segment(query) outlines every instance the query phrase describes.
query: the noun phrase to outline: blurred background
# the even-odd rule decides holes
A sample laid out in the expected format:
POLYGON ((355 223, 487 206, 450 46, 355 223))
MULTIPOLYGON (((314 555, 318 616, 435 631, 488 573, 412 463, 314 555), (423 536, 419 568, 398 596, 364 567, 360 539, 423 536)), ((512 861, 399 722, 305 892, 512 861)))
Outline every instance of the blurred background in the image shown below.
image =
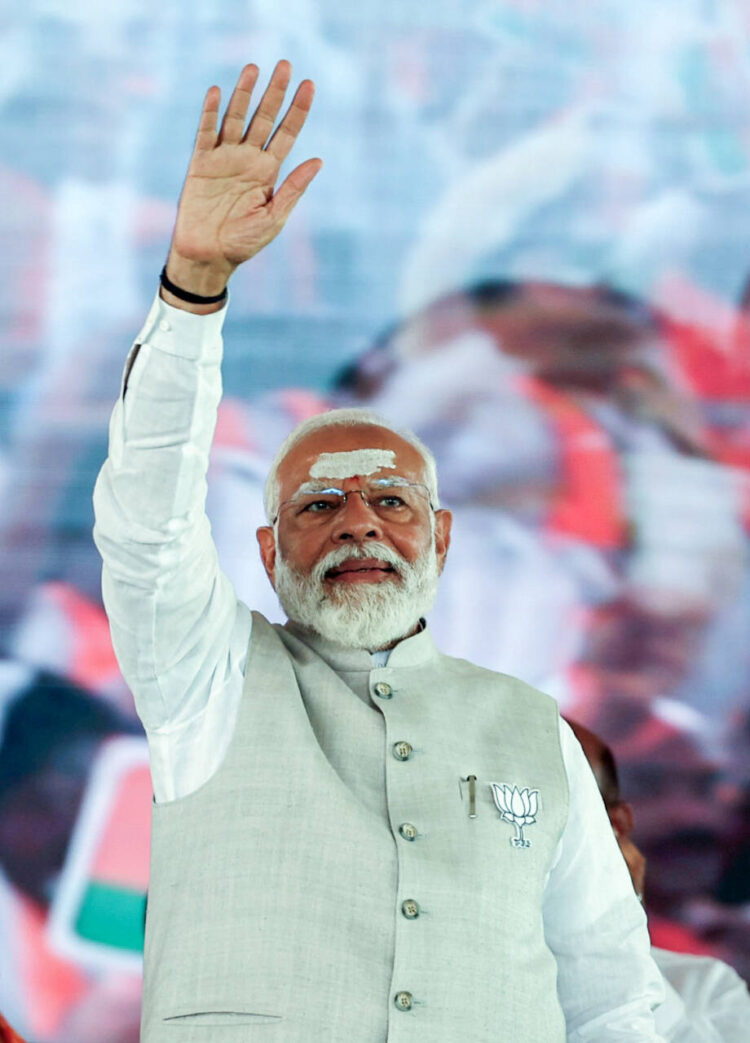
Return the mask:
POLYGON ((0 563, 0 1012, 38 1043, 137 1041, 139 925, 142 919, 149 802, 131 760, 106 755, 114 738, 138 745, 139 728, 112 653, 99 592, 99 561, 91 540, 93 481, 106 453, 107 422, 126 354, 155 293, 203 93, 212 82, 230 90, 241 64, 254 59, 265 76, 281 55, 317 84, 316 103, 295 154, 323 156, 326 165, 279 240, 236 275, 226 329, 225 391, 212 464, 208 507, 221 557, 242 598, 274 619, 282 617, 256 557, 262 478, 278 443, 297 421, 332 405, 363 404, 416 431, 436 451, 445 505, 455 511, 455 539, 431 622, 442 650, 522 678, 556 696, 564 712, 600 734, 615 751, 648 866, 646 901, 654 943, 722 957, 750 979, 750 156, 750 7, 741 0, 599 0, 438 0, 423 6, 388 0, 286 0, 161 1, 34 0, 17 11, 5 6, 0 41, 0 563))

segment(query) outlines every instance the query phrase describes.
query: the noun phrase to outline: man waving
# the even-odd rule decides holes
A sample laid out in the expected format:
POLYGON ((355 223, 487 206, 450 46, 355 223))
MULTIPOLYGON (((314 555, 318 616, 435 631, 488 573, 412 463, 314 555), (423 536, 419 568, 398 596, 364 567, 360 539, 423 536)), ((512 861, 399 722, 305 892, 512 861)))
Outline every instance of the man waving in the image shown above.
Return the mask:
POLYGON ((109 457, 96 484, 96 540, 104 560, 104 593, 116 649, 149 737, 155 797, 143 1016, 143 1043, 273 1040, 283 1043, 456 1043, 657 1040, 651 1013, 660 989, 640 911, 583 754, 550 699, 519 681, 440 655, 425 624, 449 544, 451 515, 440 507, 433 456, 414 436, 362 411, 333 411, 295 430, 278 452, 266 484, 267 523, 257 531, 262 561, 290 621, 275 627, 240 603, 218 563, 204 510, 206 470, 220 392, 221 329, 230 275, 276 235, 322 164, 313 158, 296 167, 276 189, 279 171, 309 112, 314 87, 305 80, 274 131, 292 70, 280 61, 249 123, 246 116, 259 71, 245 67, 219 126, 219 91, 207 93, 159 294, 133 349, 111 425, 109 457))

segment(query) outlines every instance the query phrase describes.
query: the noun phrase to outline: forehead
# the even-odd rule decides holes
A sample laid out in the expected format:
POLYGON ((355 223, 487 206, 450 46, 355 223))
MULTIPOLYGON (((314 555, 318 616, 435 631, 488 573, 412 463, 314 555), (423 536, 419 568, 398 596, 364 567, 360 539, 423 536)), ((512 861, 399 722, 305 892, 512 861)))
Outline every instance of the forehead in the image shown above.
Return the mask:
POLYGON ((384 428, 370 425, 347 426, 335 425, 312 432, 293 447, 280 464, 278 474, 282 500, 293 494, 301 484, 312 478, 330 478, 339 480, 355 475, 360 466, 364 474, 396 474, 420 483, 424 478, 424 462, 418 451, 402 437, 384 428))

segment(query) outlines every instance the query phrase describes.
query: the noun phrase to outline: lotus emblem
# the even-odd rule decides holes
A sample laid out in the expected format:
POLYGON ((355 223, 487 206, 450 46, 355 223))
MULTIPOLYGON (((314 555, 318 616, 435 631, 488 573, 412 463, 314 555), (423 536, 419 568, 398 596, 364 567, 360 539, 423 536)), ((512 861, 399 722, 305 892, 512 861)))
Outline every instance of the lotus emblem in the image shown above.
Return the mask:
POLYGON ((518 848, 530 848, 530 841, 524 838, 523 831, 525 827, 535 822, 538 808, 538 790, 503 784, 491 783, 494 801, 504 820, 512 823, 516 829, 516 835, 510 839, 512 846, 518 848))

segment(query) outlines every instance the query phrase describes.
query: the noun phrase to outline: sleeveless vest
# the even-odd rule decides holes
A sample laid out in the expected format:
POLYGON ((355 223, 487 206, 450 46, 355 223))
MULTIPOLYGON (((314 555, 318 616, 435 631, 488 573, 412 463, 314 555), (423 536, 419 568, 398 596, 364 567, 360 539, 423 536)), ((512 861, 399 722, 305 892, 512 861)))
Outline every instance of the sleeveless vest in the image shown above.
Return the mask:
POLYGON ((292 625, 272 626, 257 613, 253 619, 245 686, 230 748, 218 772, 195 793, 154 807, 151 878, 147 922, 142 1043, 455 1043, 458 1039, 479 1043, 564 1043, 566 1032, 556 992, 556 962, 545 943, 542 914, 544 885, 568 812, 567 780, 560 749, 556 703, 519 681, 440 654, 426 631, 396 645, 385 667, 373 668, 369 652, 339 649, 292 625), (508 786, 498 792, 508 809, 504 817, 494 799, 491 783, 508 786))

